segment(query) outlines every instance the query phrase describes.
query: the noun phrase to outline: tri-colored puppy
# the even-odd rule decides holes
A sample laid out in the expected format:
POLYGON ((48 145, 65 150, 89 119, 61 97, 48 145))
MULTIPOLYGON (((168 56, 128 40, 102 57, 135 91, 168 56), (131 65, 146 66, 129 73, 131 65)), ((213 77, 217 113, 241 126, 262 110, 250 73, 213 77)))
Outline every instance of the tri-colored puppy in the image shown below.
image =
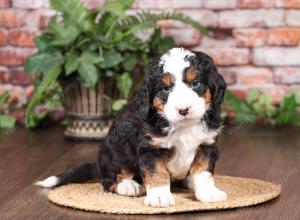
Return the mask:
POLYGON ((44 187, 50 187, 83 181, 100 177, 105 190, 117 193, 126 196, 140 196, 146 194, 144 204, 155 207, 163 207, 174 205, 175 201, 170 188, 171 183, 181 183, 185 186, 194 190, 196 198, 202 202, 218 202, 226 200, 226 193, 217 188, 214 183, 213 174, 215 163, 218 158, 218 151, 215 145, 217 137, 221 129, 222 121, 220 115, 226 84, 223 78, 218 72, 211 57, 202 52, 197 52, 175 47, 153 62, 150 66, 139 92, 120 113, 115 120, 103 145, 99 151, 97 163, 88 163, 67 171, 60 175, 50 177, 35 184, 44 187))

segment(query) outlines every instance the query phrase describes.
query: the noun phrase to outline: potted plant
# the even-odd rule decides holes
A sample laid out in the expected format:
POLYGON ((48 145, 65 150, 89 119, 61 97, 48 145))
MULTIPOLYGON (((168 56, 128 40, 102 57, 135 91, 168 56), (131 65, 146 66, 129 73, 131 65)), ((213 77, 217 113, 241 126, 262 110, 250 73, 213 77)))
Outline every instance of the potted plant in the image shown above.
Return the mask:
POLYGON ((133 90, 133 81, 139 81, 143 75, 143 69, 152 56, 161 53, 175 45, 171 37, 162 37, 160 30, 156 27, 157 20, 175 19, 191 25, 201 31, 205 31, 199 23, 178 12, 166 12, 155 14, 146 11, 131 15, 125 14, 135 0, 126 0, 106 1, 101 8, 93 10, 87 10, 79 0, 50 0, 51 8, 59 13, 49 23, 49 32, 42 34, 35 39, 38 52, 29 58, 25 66, 26 72, 38 74, 42 80, 35 92, 27 108, 26 123, 29 128, 37 125, 37 119, 34 114, 34 109, 45 96, 47 89, 59 82, 62 87, 62 94, 65 99, 65 109, 71 121, 66 130, 65 135, 69 137, 82 138, 101 138, 105 136, 109 126, 112 110, 119 110, 133 90), (139 38, 135 33, 150 30, 150 36, 146 39, 139 38))

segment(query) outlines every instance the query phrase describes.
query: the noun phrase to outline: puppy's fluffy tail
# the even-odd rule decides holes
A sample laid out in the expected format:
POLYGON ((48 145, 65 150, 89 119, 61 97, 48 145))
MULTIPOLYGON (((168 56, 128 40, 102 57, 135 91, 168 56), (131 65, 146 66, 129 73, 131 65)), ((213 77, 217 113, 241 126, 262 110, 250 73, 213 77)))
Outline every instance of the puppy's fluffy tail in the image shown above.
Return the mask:
POLYGON ((96 163, 86 163, 76 167, 68 170, 61 174, 57 176, 51 176, 41 181, 34 183, 34 185, 47 188, 59 186, 64 185, 70 183, 77 183, 97 178, 99 176, 96 163))

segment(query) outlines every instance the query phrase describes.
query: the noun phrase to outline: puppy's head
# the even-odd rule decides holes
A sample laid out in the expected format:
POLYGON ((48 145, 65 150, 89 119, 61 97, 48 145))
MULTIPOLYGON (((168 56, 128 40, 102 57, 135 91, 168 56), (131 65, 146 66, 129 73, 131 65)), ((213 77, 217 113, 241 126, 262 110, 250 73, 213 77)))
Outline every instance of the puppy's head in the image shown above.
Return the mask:
POLYGON ((220 114, 220 107, 223 101, 226 84, 214 65, 213 60, 206 53, 192 51, 181 48, 173 48, 163 55, 151 65, 142 87, 143 94, 147 94, 147 98, 148 108, 152 109, 163 117, 172 124, 184 126, 198 121, 202 119, 206 119, 208 123, 220 123, 219 112, 220 114))

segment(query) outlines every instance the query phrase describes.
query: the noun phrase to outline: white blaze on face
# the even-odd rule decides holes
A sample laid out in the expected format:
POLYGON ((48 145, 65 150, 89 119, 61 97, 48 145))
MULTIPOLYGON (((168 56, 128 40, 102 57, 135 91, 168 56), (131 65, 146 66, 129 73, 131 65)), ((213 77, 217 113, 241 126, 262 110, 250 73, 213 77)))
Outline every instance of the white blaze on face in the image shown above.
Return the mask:
POLYGON ((206 106, 205 101, 203 97, 199 97, 197 93, 187 86, 183 81, 184 70, 188 67, 190 67, 190 62, 185 58, 196 56, 191 52, 182 48, 173 48, 166 54, 161 57, 161 64, 163 64, 163 71, 171 73, 175 79, 175 83, 173 89, 170 93, 168 97, 167 103, 165 104, 164 111, 166 118, 173 123, 179 123, 184 119, 195 120, 199 120, 204 114, 206 110, 206 106), (179 114, 179 109, 185 109, 188 108, 190 112, 185 116, 179 114))

